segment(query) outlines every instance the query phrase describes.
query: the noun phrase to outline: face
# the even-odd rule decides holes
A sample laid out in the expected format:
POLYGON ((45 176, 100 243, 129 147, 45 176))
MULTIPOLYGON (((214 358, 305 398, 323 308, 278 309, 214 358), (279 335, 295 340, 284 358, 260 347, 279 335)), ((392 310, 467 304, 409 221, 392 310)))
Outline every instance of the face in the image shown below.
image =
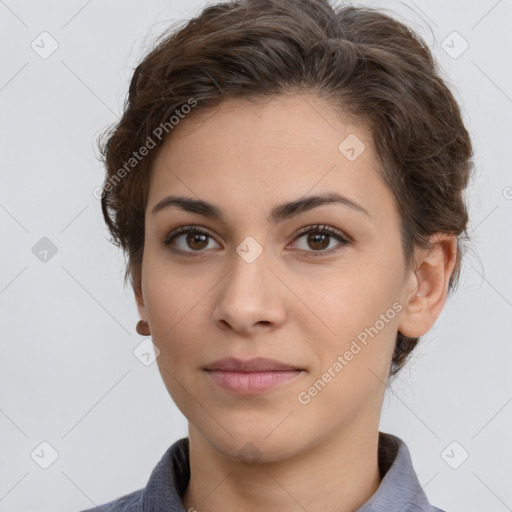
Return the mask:
POLYGON ((149 322, 153 341, 160 351, 157 363, 167 389, 189 424, 220 452, 235 455, 251 441, 261 456, 273 460, 300 453, 343 433, 368 431, 376 428, 399 323, 410 284, 401 248, 399 216, 393 196, 377 174, 379 166, 369 131, 334 112, 331 107, 316 96, 283 96, 259 104, 227 99, 220 107, 183 119, 163 145, 152 170, 147 207, 141 289, 136 298, 141 316, 149 322), (293 370, 244 373, 215 370, 215 362, 229 357, 243 361, 257 357, 268 358, 288 366, 293 370), (330 195, 346 198, 342 201, 299 203, 313 196, 330 195), (211 204, 172 204, 164 201, 169 195, 211 204))

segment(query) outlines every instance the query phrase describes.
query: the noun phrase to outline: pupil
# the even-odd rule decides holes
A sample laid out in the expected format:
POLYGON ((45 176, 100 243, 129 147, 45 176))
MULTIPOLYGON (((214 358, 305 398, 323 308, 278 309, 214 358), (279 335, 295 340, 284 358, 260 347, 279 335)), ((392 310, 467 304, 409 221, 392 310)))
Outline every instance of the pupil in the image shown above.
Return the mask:
POLYGON ((322 244, 321 240, 318 240, 323 238, 324 243, 326 241, 328 237, 324 234, 311 234, 309 238, 308 243, 314 248, 318 249, 322 249, 328 246, 328 242, 326 246, 326 243, 322 244), (320 247, 316 246, 316 247, 314 246, 320 243, 320 247))
MULTIPOLYGON (((202 234, 195 233, 189 235, 187 238, 187 242, 190 246, 194 246, 194 243, 195 245, 197 239, 202 238, 203 243, 206 239, 206 235, 202 234)), ((201 240, 199 243, 199 247, 192 247, 195 248, 202 248, 201 244, 201 240)))

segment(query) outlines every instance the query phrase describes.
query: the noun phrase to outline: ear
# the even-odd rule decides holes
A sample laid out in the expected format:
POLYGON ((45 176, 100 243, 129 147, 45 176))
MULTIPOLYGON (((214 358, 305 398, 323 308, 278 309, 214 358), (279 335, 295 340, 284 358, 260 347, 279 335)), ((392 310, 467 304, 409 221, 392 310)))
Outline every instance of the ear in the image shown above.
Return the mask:
POLYGON ((405 336, 417 338, 427 333, 431 328, 440 314, 446 301, 448 291, 449 281, 456 263, 457 251, 457 239, 456 235, 436 234, 431 237, 430 241, 434 244, 431 248, 417 250, 415 259, 416 263, 407 280, 408 286, 408 293, 403 303, 403 309, 397 329, 405 336))
POLYGON ((140 319, 147 322, 148 320, 147 314, 145 306, 144 301, 141 273, 140 271, 135 271, 133 276, 134 282, 133 286, 136 303, 139 314, 140 319))

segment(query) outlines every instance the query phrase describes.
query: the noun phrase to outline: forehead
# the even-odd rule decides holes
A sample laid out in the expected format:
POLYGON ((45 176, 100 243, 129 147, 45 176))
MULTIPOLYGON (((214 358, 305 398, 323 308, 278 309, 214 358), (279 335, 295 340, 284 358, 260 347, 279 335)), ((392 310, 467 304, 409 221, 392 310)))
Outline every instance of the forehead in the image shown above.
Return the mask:
POLYGON ((168 193, 200 197, 218 205, 228 199, 233 206, 256 205, 269 211, 275 203, 293 199, 315 192, 335 191, 344 194, 360 204, 374 216, 382 215, 382 208, 394 209, 393 199, 379 175, 379 162, 374 150, 370 132, 361 124, 335 111, 327 102, 313 95, 289 95, 255 102, 239 99, 226 100, 216 107, 196 112, 180 122, 165 141, 153 165, 148 203, 148 210, 168 193))
POLYGON ((288 147, 299 153, 309 152, 314 154, 327 149, 337 153, 339 143, 348 135, 353 134, 371 145, 371 135, 361 122, 347 115, 336 112, 328 102, 313 94, 289 94, 262 99, 227 99, 217 106, 193 111, 178 124, 164 143, 164 147, 170 152, 175 145, 193 147, 201 139, 201 153, 224 151, 228 150, 227 156, 236 150, 249 154, 251 150, 276 147, 278 149, 288 147), (222 138, 227 144, 220 149, 214 144, 222 138))

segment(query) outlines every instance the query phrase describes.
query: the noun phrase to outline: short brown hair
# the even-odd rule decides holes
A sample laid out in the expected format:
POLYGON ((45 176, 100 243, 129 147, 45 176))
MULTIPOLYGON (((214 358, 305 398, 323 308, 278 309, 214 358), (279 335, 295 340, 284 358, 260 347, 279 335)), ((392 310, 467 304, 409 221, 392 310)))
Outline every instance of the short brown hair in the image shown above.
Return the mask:
MULTIPOLYGON (((133 155, 151 141, 160 147, 165 137, 155 137, 155 133, 172 132, 171 117, 193 101, 195 110, 212 107, 229 98, 264 99, 291 92, 312 92, 325 99, 337 110, 353 117, 370 128, 377 154, 382 165, 381 176, 393 194, 400 212, 403 251, 409 269, 415 246, 428 247, 430 235, 440 232, 458 236, 456 265, 449 282, 449 293, 458 281, 463 248, 460 241, 467 238, 468 215, 463 196, 472 168, 473 148, 456 100, 439 74, 438 68, 426 43, 408 27, 394 18, 374 9, 330 5, 328 0, 240 0, 210 5, 183 26, 165 33, 135 69, 121 120, 104 133, 98 141, 103 162, 107 171, 101 198, 102 211, 114 244, 121 247, 128 257, 124 281, 129 277, 133 288, 139 286, 144 245, 144 220, 150 173, 158 148, 137 159, 133 155)), ((420 339, 407 337, 398 332, 389 376, 398 372, 420 339)))

